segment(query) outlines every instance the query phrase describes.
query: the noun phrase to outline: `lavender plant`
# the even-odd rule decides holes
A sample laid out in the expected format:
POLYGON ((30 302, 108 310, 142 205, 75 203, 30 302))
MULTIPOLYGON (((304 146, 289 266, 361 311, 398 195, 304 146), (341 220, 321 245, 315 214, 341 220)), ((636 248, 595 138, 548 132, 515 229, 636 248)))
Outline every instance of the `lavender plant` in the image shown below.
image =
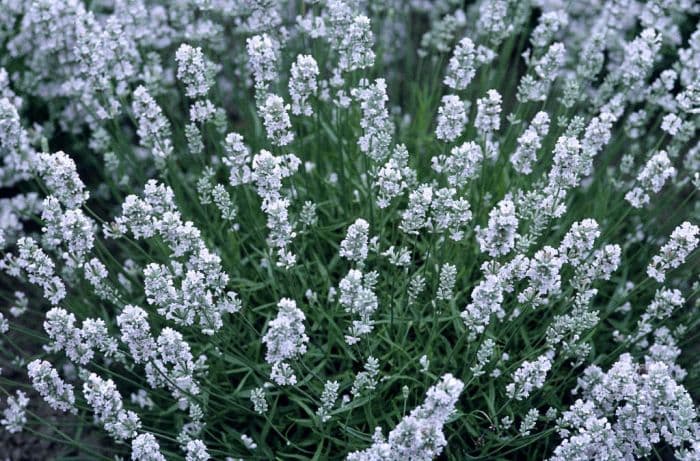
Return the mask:
POLYGON ((0 458, 159 461, 347 459, 352 461, 502 459, 564 460, 699 459, 700 335, 700 3, 681 0, 526 1, 182 0, 0 0, 0 440, 0 458), (46 438, 55 449, 45 456, 31 452, 36 438, 46 438), (20 441, 20 451, 3 448, 9 438, 20 441))

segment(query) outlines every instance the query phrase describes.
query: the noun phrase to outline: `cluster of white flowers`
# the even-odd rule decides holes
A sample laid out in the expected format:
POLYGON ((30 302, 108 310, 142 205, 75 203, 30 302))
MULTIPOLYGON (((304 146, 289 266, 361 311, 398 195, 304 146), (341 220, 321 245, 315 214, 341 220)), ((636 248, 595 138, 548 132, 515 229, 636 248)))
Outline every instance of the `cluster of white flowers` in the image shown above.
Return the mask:
POLYGON ((2 412, 3 417, 0 422, 4 429, 11 434, 21 432, 27 422, 26 409, 29 403, 29 399, 23 391, 17 390, 15 396, 7 396, 7 406, 2 412))
POLYGON ((530 174, 532 171, 532 167, 537 159, 537 152, 542 146, 542 139, 548 134, 550 123, 550 118, 546 112, 540 111, 533 118, 529 126, 518 139, 518 145, 515 151, 510 158, 510 160, 515 170, 522 174, 530 174))
POLYGON ((523 291, 518 294, 517 298, 520 303, 528 305, 534 308, 540 306, 547 304, 550 296, 559 294, 561 286, 561 276, 560 271, 565 259, 560 255, 558 250, 549 246, 545 246, 537 251, 529 261, 528 268, 525 274, 528 280, 528 285, 523 291))
POLYGON ((495 58, 495 53, 491 50, 481 45, 477 46, 474 43, 469 37, 463 37, 454 48, 453 55, 449 61, 444 81, 445 85, 455 90, 462 90, 466 89, 474 77, 478 66, 485 64, 491 61, 495 58))
POLYGON ((394 128, 386 108, 388 97, 386 91, 386 83, 384 79, 377 79, 372 85, 366 80, 362 80, 357 88, 352 89, 351 95, 359 102, 362 113, 360 124, 363 130, 363 134, 357 141, 361 151, 368 155, 373 161, 384 161, 389 154, 394 128))
POLYGON ((345 30, 338 30, 337 33, 341 34, 341 39, 337 45, 338 59, 338 66, 341 71, 352 71, 365 68, 370 67, 374 64, 375 54, 372 48, 374 41, 374 37, 371 28, 370 19, 362 14, 354 17, 345 30))
POLYGON ((457 190, 453 188, 445 188, 435 189, 429 185, 423 184, 410 194, 408 208, 401 213, 400 229, 407 234, 418 234, 422 230, 427 230, 436 233, 448 233, 450 238, 455 241, 461 241, 465 236, 466 226, 472 218, 472 214, 469 203, 466 199, 457 196, 457 190))
POLYGON ((156 344, 151 335, 148 321, 147 314, 143 309, 137 306, 127 305, 117 317, 116 321, 121 333, 121 341, 126 344, 133 359, 136 363, 143 363, 155 357, 156 353, 156 344))
POLYGON ((89 197, 89 193, 85 190, 85 186, 77 173, 75 162, 67 155, 62 150, 52 154, 46 153, 38 154, 35 165, 36 172, 40 175, 51 194, 57 198, 66 208, 71 209, 79 208, 86 202, 89 197))
POLYGON ((124 409, 121 395, 117 389, 115 383, 110 379, 105 380, 96 374, 92 372, 83 384, 83 393, 86 401, 92 408, 94 412, 96 422, 100 423, 110 435, 117 441, 127 440, 136 437, 137 433, 141 426, 141 422, 138 416, 132 411, 124 409))
POLYGON ((36 391, 40 394, 50 407, 58 411, 77 413, 77 409, 75 406, 75 397, 72 385, 64 381, 50 363, 44 360, 34 360, 27 365, 28 375, 32 381, 32 385, 36 391))
MULTIPOLYGON (((0 185, 6 188, 30 177, 31 166, 35 161, 36 153, 29 143, 28 133, 22 126, 17 106, 7 97, 0 97, 0 146, 3 150, 3 161, 0 167, 0 185)), ((0 76, 8 74, 0 67, 0 76)))
POLYGON ((292 65, 290 73, 289 88, 289 92, 292 100, 291 111, 294 115, 302 115, 309 116, 313 115, 313 109, 309 102, 309 98, 317 93, 318 88, 317 77, 319 73, 318 65, 316 61, 312 56, 300 54, 292 65))
POLYGON ((224 142, 224 148, 226 155, 222 160, 223 162, 230 170, 229 182, 234 187, 252 182, 252 172, 250 164, 250 150, 246 145, 242 136, 237 133, 228 133, 224 142))
POLYGON ((55 249, 62 244, 66 251, 61 254, 62 258, 74 266, 82 265, 88 253, 92 250, 94 243, 94 222, 84 214, 82 210, 78 208, 64 211, 56 197, 48 196, 43 202, 43 210, 41 216, 45 227, 41 229, 44 233, 44 242, 47 247, 55 249))
POLYGON ((456 282, 457 270, 456 266, 445 262, 440 268, 439 283, 438 289, 436 295, 436 299, 446 301, 452 300, 454 296, 454 289, 456 282))
POLYGON ((133 93, 132 111, 138 123, 137 130, 141 146, 150 151, 154 158, 161 161, 169 157, 173 153, 173 148, 171 138, 171 126, 169 120, 164 116, 160 107, 144 86, 140 85, 133 93))
POLYGON ((410 459, 422 460, 433 459, 442 452, 447 442, 443 432, 443 427, 455 411, 455 406, 464 387, 463 382, 448 373, 442 377, 439 383, 428 389, 424 403, 412 410, 410 414, 404 417, 395 428, 390 431, 388 439, 384 439, 380 427, 375 431, 374 442, 371 447, 364 450, 350 453, 347 458, 348 461, 364 461, 385 460, 396 461, 410 459))
POLYGON ((76 327, 76 316, 60 307, 54 307, 46 313, 46 319, 43 325, 47 334, 50 339, 50 343, 47 347, 48 350, 65 352, 69 359, 83 366, 93 360, 96 348, 107 357, 117 356, 117 341, 109 335, 104 321, 100 319, 84 319, 81 328, 76 327))
POLYGON ((348 228, 346 237, 341 243, 339 252, 340 256, 359 263, 363 263, 366 259, 369 251, 368 245, 369 225, 366 220, 359 218, 348 228))
POLYGON ((668 364, 647 357, 644 364, 635 363, 630 354, 623 354, 608 372, 603 372, 598 366, 592 365, 585 370, 578 386, 582 395, 562 416, 560 422, 560 433, 564 440, 554 451, 552 461, 585 460, 602 456, 614 459, 625 459, 642 458, 650 454, 655 444, 662 441, 677 449, 682 447, 685 442, 695 441, 698 426, 697 415, 692 399, 684 387, 676 382, 668 364))
POLYGON ((451 142, 461 136, 468 120, 469 103, 462 101, 457 95, 447 95, 442 97, 441 104, 438 110, 438 114, 436 130, 436 137, 446 142, 451 142))
POLYGON ((336 381, 328 381, 324 384, 324 388, 320 400, 321 400, 321 404, 316 413, 322 423, 328 422, 331 418, 331 412, 337 400, 340 387, 339 383, 336 381))
POLYGON ((165 461, 166 459, 161 453, 159 444, 154 436, 149 433, 141 433, 132 440, 131 447, 132 452, 131 456, 133 461, 165 461))
POLYGON ((356 269, 351 269, 348 273, 339 283, 340 294, 339 301, 346 311, 356 316, 361 317, 357 320, 353 320, 349 334, 344 338, 348 344, 354 344, 358 342, 361 336, 365 335, 371 332, 373 328, 373 321, 371 317, 378 307, 378 298, 374 291, 378 274, 375 272, 364 273, 356 269))
POLYGON ((271 143, 277 146, 285 146, 291 143, 294 138, 294 134, 291 130, 291 122, 287 111, 290 109, 289 104, 285 104, 284 100, 280 96, 273 94, 268 94, 263 103, 259 109, 268 137, 271 143))
POLYGON ((281 192, 283 179, 289 177, 299 168, 300 160, 295 155, 275 156, 266 150, 262 150, 252 158, 252 179, 256 185, 258 193, 262 200, 262 210, 268 215, 267 226, 270 231, 268 238, 271 247, 276 249, 278 258, 277 265, 288 268, 293 266, 296 262, 296 256, 290 251, 289 246, 296 235, 288 216, 289 199, 283 197, 281 192))
POLYGON ((502 98, 498 91, 492 89, 487 92, 487 97, 477 99, 477 115, 474 124, 479 133, 483 138, 487 139, 495 132, 499 130, 500 126, 500 119, 502 98))
POLYGON ((191 98, 196 98, 204 96, 208 93, 214 82, 214 77, 216 66, 211 62, 207 60, 201 48, 188 45, 183 43, 178 49, 175 56, 178 65, 177 72, 177 78, 185 85, 186 95, 191 98))
POLYGON ((405 145, 401 144, 395 146, 390 158, 387 161, 379 170, 376 178, 375 185, 378 189, 377 204, 379 208, 387 208, 393 199, 401 194, 402 192, 416 183, 416 172, 408 166, 409 154, 405 145))
POLYGON ((481 147, 473 141, 468 141, 460 145, 452 148, 449 156, 441 155, 432 158, 432 167, 436 172, 446 174, 448 182, 452 187, 465 187, 472 180, 478 178, 478 172, 484 157, 481 147))
POLYGON ((211 335, 222 327, 224 314, 237 312, 241 306, 235 292, 225 290, 230 277, 223 271, 220 257, 207 249, 200 232, 191 222, 183 222, 180 214, 173 202, 174 193, 170 188, 151 179, 145 186, 143 198, 132 195, 127 197, 122 206, 122 215, 116 218, 113 228, 123 235, 129 230, 135 238, 144 239, 158 235, 166 242, 174 258, 187 257, 184 267, 179 261, 171 260, 171 269, 161 264, 151 263, 144 270, 144 286, 149 304, 156 305, 160 314, 179 324, 191 325, 198 319, 203 333, 211 335), (179 290, 174 282, 181 280, 179 290))
POLYGON ((512 374, 512 382, 506 386, 506 392, 509 397, 518 400, 522 400, 530 396, 534 390, 540 389, 544 386, 547 375, 552 367, 552 358, 550 354, 543 354, 534 361, 524 361, 516 371, 512 374))
MULTIPOLYGON (((150 359, 145 365, 146 379, 149 385, 154 389, 162 387, 168 388, 182 410, 190 408, 190 416, 197 420, 201 419, 203 415, 198 413, 199 405, 196 401, 196 397, 201 393, 201 388, 197 378, 206 367, 206 356, 201 356, 195 361, 190 346, 183 338, 182 334, 167 326, 160 333, 155 343, 156 347, 150 359)), ((141 338, 127 337, 123 334, 123 341, 135 341, 141 338)), ((145 331, 140 334, 144 336, 149 333, 145 331)), ((145 351, 143 355, 145 360, 145 351)))
POLYGON ((649 203, 650 199, 650 194, 659 192, 662 188, 667 179, 672 179, 676 174, 676 170, 672 165, 670 159, 665 151, 660 151, 651 157, 639 174, 637 178, 637 185, 625 195, 625 199, 635 208, 641 208, 649 203))
POLYGON ((309 339, 305 332, 304 320, 306 316, 297 306, 295 301, 287 298, 282 298, 277 305, 279 309, 276 317, 269 323, 267 332, 262 339, 267 348, 266 361, 273 366, 271 377, 278 385, 295 385, 297 380, 287 361, 298 357, 306 352, 309 339))
POLYGON ((653 257, 647 269, 647 274, 656 280, 660 283, 665 282, 666 274, 670 269, 675 269, 685 262, 686 258, 697 248, 700 241, 700 228, 686 221, 676 228, 671 234, 669 241, 661 247, 659 254, 653 257))
POLYGON ((512 200, 508 198, 504 198, 490 211, 487 229, 476 226, 476 236, 482 252, 488 253, 492 257, 506 256, 514 248, 517 236, 518 219, 516 215, 515 205, 512 200))
POLYGON ((513 259, 505 264, 500 264, 495 261, 484 262, 481 267, 484 277, 473 289, 471 293, 471 302, 467 304, 460 315, 468 331, 468 338, 472 340, 476 339, 477 335, 483 333, 490 322, 492 316, 496 315, 500 320, 506 316, 503 307, 504 295, 514 291, 514 282, 524 278, 530 263, 527 257, 516 255, 513 259))
POLYGON ((77 428, 52 441, 80 452, 81 437, 100 427, 109 437, 84 453, 143 461, 313 457, 367 461, 540 456, 554 460, 665 458, 700 460, 700 423, 696 409, 697 369, 692 359, 700 281, 695 280, 700 234, 696 196, 700 188, 700 25, 700 5, 690 0, 532 1, 189 0, 165 1, 7 0, 0 2, 0 266, 1 427, 45 435, 66 422, 77 428), (32 412, 40 397, 57 417, 32 412), (377 422, 397 424, 385 436, 377 422), (667 241, 658 234, 675 227, 667 241))
POLYGON ((279 50, 279 43, 267 34, 261 34, 248 38, 246 43, 249 63, 255 83, 256 93, 265 94, 268 90, 269 85, 277 81, 278 77, 277 68, 276 68, 279 50))

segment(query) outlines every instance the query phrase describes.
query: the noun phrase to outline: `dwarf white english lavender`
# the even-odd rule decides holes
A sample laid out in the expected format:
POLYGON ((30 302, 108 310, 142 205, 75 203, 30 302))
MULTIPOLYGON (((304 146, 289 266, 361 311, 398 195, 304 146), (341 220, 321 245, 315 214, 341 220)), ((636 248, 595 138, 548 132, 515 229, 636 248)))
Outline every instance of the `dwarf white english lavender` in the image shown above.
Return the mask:
POLYGON ((222 219, 233 222, 236 218, 237 214, 237 209, 232 200, 231 196, 222 184, 216 184, 212 191, 212 198, 214 203, 220 211, 222 219))
POLYGON ((576 266, 585 261, 593 248, 595 240, 600 236, 600 228, 597 222, 592 219, 586 219, 582 221, 574 223, 563 239, 559 248, 559 252, 566 260, 570 264, 576 266))
POLYGON ((362 117, 360 124, 363 130, 363 134, 358 140, 358 145, 362 151, 375 161, 382 161, 388 156, 394 129, 386 107, 388 99, 386 81, 382 79, 377 79, 371 84, 366 80, 362 80, 357 88, 352 89, 351 93, 354 98, 359 101, 362 112, 362 117))
POLYGON ((562 192, 578 185, 586 167, 581 154, 581 144, 575 137, 567 136, 561 136, 557 141, 554 150, 554 162, 548 176, 549 183, 548 186, 553 192, 562 192))
POLYGON ((288 199, 281 197, 282 179, 293 175, 300 163, 299 158, 292 154, 280 157, 276 157, 266 150, 262 150, 259 154, 255 155, 252 162, 253 171, 252 178, 257 187, 258 194, 262 199, 262 209, 268 215, 267 226, 270 231, 269 241, 272 247, 276 249, 278 258, 277 264, 282 267, 288 268, 293 266, 296 261, 296 257, 288 248, 292 240, 296 235, 290 222, 287 211, 290 203, 288 199))
POLYGON ((208 461, 211 457, 207 450, 206 446, 201 440, 197 439, 198 440, 192 440, 187 443, 185 447, 186 454, 185 461, 208 461))
POLYGON ((7 405, 2 414, 2 419, 0 419, 0 424, 11 434, 21 432, 27 422, 26 409, 29 403, 29 399, 23 391, 17 390, 15 396, 8 396, 6 401, 7 405))
POLYGON ((482 137, 487 138, 491 135, 490 134, 497 131, 500 127, 500 118, 502 99, 501 95, 495 90, 489 90, 486 97, 477 99, 477 115, 474 124, 482 137))
POLYGON ((51 408, 65 412, 77 413, 77 409, 75 406, 75 398, 72 384, 67 383, 59 376, 57 371, 53 368, 49 362, 42 360, 34 360, 27 365, 28 375, 32 381, 33 388, 38 392, 51 408))
POLYGON ((641 208, 650 202, 650 194, 659 192, 662 188, 667 179, 673 178, 676 174, 676 170, 672 165, 670 160, 666 152, 662 150, 652 156, 640 172, 637 178, 635 187, 625 195, 625 199, 635 208, 641 208))
POLYGON ((268 411, 268 405, 264 388, 256 388, 250 391, 250 399, 253 404, 254 409, 256 413, 263 415, 268 411))
POLYGON ((493 257, 498 257, 508 254, 514 247, 517 236, 518 219, 515 212, 515 206, 512 200, 505 198, 498 203, 489 213, 488 228, 476 227, 476 236, 482 252, 486 252, 493 257))
POLYGON ((683 264, 688 256, 696 249, 700 240, 700 228, 686 221, 676 228, 672 233, 668 242, 661 247, 659 254, 654 256, 647 267, 647 274, 656 280, 660 283, 664 282, 668 271, 676 268, 683 264))
POLYGON ((529 126, 518 139, 518 146, 513 154, 511 155, 510 160, 515 170, 523 174, 530 174, 532 171, 532 167, 537 159, 537 152, 542 146, 542 139, 548 134, 550 123, 550 118, 546 112, 540 111, 533 118, 529 126))
POLYGON ((17 107, 13 104, 11 100, 5 97, 0 97, 0 145, 3 149, 3 163, 0 167, 0 183, 4 186, 11 186, 20 181, 29 178, 32 164, 36 161, 36 153, 29 142, 28 133, 21 124, 20 116, 17 107))
POLYGON ((269 94, 260 108, 260 113, 270 141, 275 145, 284 146, 292 142, 294 138, 294 134, 291 130, 291 123, 287 112, 290 107, 282 98, 274 94, 269 94))
POLYGON ((698 459, 697 364, 687 358, 698 322, 697 208, 700 162, 696 118, 700 105, 700 31, 694 2, 620 0, 599 2, 480 0, 473 2, 412 0, 403 2, 234 0, 150 1, 13 0, 0 6, 0 180, 5 198, 0 199, 1 339, 0 419, 11 428, 39 434, 55 433, 56 453, 155 461, 256 458, 402 459, 532 457, 561 460, 661 458, 698 459), (279 326, 296 328, 289 348, 309 350, 269 364, 270 336, 283 299, 295 299, 301 318, 279 326), (41 400, 23 408, 16 389, 41 400))
POLYGON ((363 15, 360 15, 353 18, 347 29, 342 32, 342 38, 338 46, 338 66, 341 71, 350 71, 367 68, 374 64, 375 54, 372 48, 374 37, 372 32, 369 18, 363 15))
POLYGON ((75 162, 67 155, 62 150, 52 154, 46 153, 42 153, 37 156, 35 167, 37 172, 41 177, 50 191, 65 207, 70 209, 77 208, 83 205, 89 197, 89 193, 85 189, 85 185, 77 174, 75 162))
POLYGON ((137 133, 140 139, 140 144, 145 148, 150 150, 154 158, 162 160, 169 157, 172 153, 173 149, 171 138, 171 126, 169 120, 164 116, 160 107, 149 93, 144 86, 139 86, 134 90, 133 95, 132 111, 138 122, 137 133))
POLYGON ((293 63, 290 71, 289 90, 290 96, 292 100, 291 109, 292 114, 309 116, 313 115, 313 109, 309 102, 309 98, 317 92, 318 88, 317 77, 319 73, 318 65, 315 59, 309 55, 298 55, 295 63, 293 63))
POLYGON ((557 77, 560 69, 564 63, 566 56, 566 47, 561 43, 553 43, 548 48, 544 55, 534 64, 534 71, 541 81, 545 82, 545 88, 539 90, 545 92, 549 90, 549 86, 557 77))
POLYGON ((477 335, 484 332, 486 327, 490 322, 492 314, 502 317, 505 315, 502 306, 504 299, 504 293, 507 280, 500 274, 500 270, 491 270, 490 264, 484 263, 481 268, 485 273, 485 277, 474 287, 470 295, 471 302, 465 306, 460 315, 468 331, 468 336, 470 340, 476 339, 477 335))
POLYGON ((416 182, 416 173, 408 166, 409 154, 405 145, 401 144, 395 146, 390 158, 387 161, 379 170, 374 184, 378 188, 377 207, 384 208, 388 207, 392 200, 403 192, 407 188, 416 182))
POLYGON ((372 331, 374 323, 371 317, 378 307, 378 298, 374 291, 377 280, 377 272, 371 272, 363 274, 360 270, 351 269, 345 277, 341 280, 339 285, 340 293, 339 303, 350 313, 360 317, 359 320, 353 320, 349 333, 345 338, 346 342, 351 345, 357 343, 361 336, 368 334, 372 331))
POLYGON ((478 176, 478 170, 483 160, 483 153, 481 147, 477 144, 471 141, 467 141, 461 145, 453 147, 450 152, 449 156, 441 155, 432 158, 432 167, 436 172, 446 174, 448 182, 452 187, 465 187, 469 182, 478 176))
POLYGON ((446 95, 442 97, 441 104, 438 110, 436 133, 436 137, 441 140, 448 142, 453 141, 461 135, 467 122, 467 114, 469 103, 465 103, 457 95, 446 95))
POLYGON ((665 116, 662 120, 661 129, 666 132, 671 136, 675 136, 680 131, 682 123, 682 119, 675 114, 671 113, 665 116))
POLYGON ((649 304, 637 323, 637 331, 631 337, 632 340, 638 340, 653 332, 653 323, 658 322, 670 317, 675 311, 681 308, 686 301, 679 290, 662 288, 664 289, 657 290, 652 300, 649 304))
POLYGON ((463 382, 455 378, 449 373, 442 377, 439 383, 428 389, 424 403, 411 411, 389 434, 388 439, 384 439, 380 430, 371 447, 364 450, 351 453, 347 456, 347 461, 363 461, 381 459, 396 461, 406 459, 432 459, 440 454, 447 443, 443 431, 443 427, 455 410, 455 406, 464 387, 463 382))
POLYGON ((87 402, 92 408, 94 412, 96 421, 103 425, 105 429, 115 440, 120 441, 134 438, 141 425, 140 418, 133 412, 123 408, 122 398, 114 383, 111 379, 105 380, 92 372, 83 385, 83 393, 87 402))
POLYGON ((340 244, 340 256, 359 263, 363 263, 367 257, 368 253, 368 240, 369 224, 363 218, 358 218, 348 229, 346 237, 340 244))
POLYGON ((236 186, 252 182, 252 172, 250 162, 250 150, 246 145, 242 136, 237 133, 228 133, 225 139, 224 148, 226 155, 223 159, 223 163, 230 168, 229 182, 232 186, 236 186))
POLYGON ((85 365, 94 358, 96 349, 107 357, 113 357, 117 352, 116 340, 109 335, 103 320, 88 318, 83 321, 80 329, 76 325, 76 317, 62 308, 54 307, 46 313, 46 319, 43 326, 51 341, 46 348, 53 351, 64 351, 69 359, 81 365, 85 365))
POLYGON ((457 269, 453 264, 446 263, 440 267, 439 286, 436 295, 436 299, 446 301, 453 299, 453 294, 456 281, 457 269))
POLYGON ((214 82, 215 67, 213 63, 206 59, 202 50, 200 47, 194 47, 183 43, 178 49, 175 56, 178 65, 177 72, 177 77, 185 86, 187 97, 194 98, 205 96, 209 91, 214 82))
POLYGON ((268 86, 278 79, 277 68, 276 68, 279 51, 279 43, 267 34, 262 34, 247 38, 246 45, 250 67, 254 78, 256 90, 262 93, 267 92, 268 86))
POLYGON ((182 334, 166 326, 161 332, 156 341, 157 359, 153 359, 147 363, 145 369, 147 382, 153 388, 165 387, 170 391, 173 398, 177 400, 178 407, 182 410, 196 408, 197 404, 193 402, 193 397, 200 394, 201 388, 197 378, 206 366, 206 356, 200 356, 195 362, 190 346, 183 338, 182 334))
POLYGON ((416 190, 411 192, 409 199, 409 206, 402 214, 402 221, 400 227, 404 232, 412 234, 417 234, 420 229, 429 225, 429 211, 433 196, 433 189, 427 185, 422 185, 416 190))
POLYGON ((435 190, 427 185, 421 185, 418 189, 410 194, 408 207, 401 215, 402 219, 399 228, 409 234, 418 234, 420 230, 425 229, 435 233, 447 233, 452 240, 459 241, 464 237, 467 223, 471 220, 472 216, 469 202, 465 199, 457 196, 457 190, 453 188, 442 188, 435 190))
POLYGON ((550 43, 555 35, 566 26, 568 25, 569 19, 566 10, 555 10, 546 12, 538 19, 538 23, 531 35, 530 41, 535 48, 543 49, 550 43))
POLYGON ((593 158, 609 143, 611 136, 611 131, 613 124, 618 118, 611 113, 603 110, 600 114, 592 118, 586 127, 585 131, 581 140, 582 166, 582 174, 586 176, 591 174, 593 170, 593 158))
POLYGON ((446 74, 444 80, 444 84, 453 89, 458 90, 462 90, 466 89, 474 77, 478 66, 489 62, 494 59, 495 53, 482 45, 476 46, 469 37, 463 37, 457 44, 454 49, 453 55, 449 61, 446 74))
POLYGON ((337 381, 328 381, 324 384, 324 388, 320 400, 321 400, 321 404, 316 413, 320 420, 324 423, 328 422, 331 418, 330 412, 333 408, 337 399, 340 386, 337 381))
POLYGON ((109 274, 104 264, 98 258, 93 258, 83 264, 83 269, 86 279, 92 286, 96 295, 102 299, 111 301, 113 302, 118 299, 115 289, 110 285, 109 278, 109 274))
POLYGON ((697 413, 687 390, 674 379, 667 364, 648 359, 643 368, 633 361, 631 354, 623 354, 607 373, 596 366, 591 366, 585 370, 578 387, 582 390, 582 396, 561 417, 561 434, 564 440, 554 451, 553 461, 590 459, 590 456, 614 456, 621 459, 646 456, 661 440, 678 449, 685 442, 692 440, 697 429, 697 413))
POLYGON ((132 440, 131 447, 132 452, 131 455, 133 461, 164 461, 167 459, 161 454, 160 447, 154 435, 150 433, 141 433, 132 440))
POLYGON ((457 190, 454 188, 441 188, 435 191, 432 206, 432 227, 434 232, 448 234, 450 239, 457 242, 463 240, 468 224, 472 218, 472 214, 470 204, 466 199, 457 196, 457 190))
POLYGON ((477 377, 482 376, 485 372, 484 367, 488 365, 491 360, 495 350, 495 341, 490 338, 486 338, 479 347, 477 351, 476 357, 476 361, 475 365, 470 368, 471 373, 472 371, 472 376, 477 377))
POLYGON ((267 333, 261 338, 267 349, 266 354, 266 361, 274 366, 278 365, 284 361, 298 357, 306 352, 309 339, 305 332, 305 328, 304 324, 305 316, 303 312, 297 307, 295 301, 287 298, 282 298, 277 305, 279 309, 276 317, 269 323, 267 333))
POLYGON ((561 276, 560 271, 565 259, 560 256, 558 249, 547 246, 536 252, 529 262, 529 267, 526 273, 528 280, 528 285, 517 297, 518 301, 534 308, 547 303, 551 295, 559 293, 561 286, 561 276))
POLYGON ((543 387, 548 373, 551 369, 552 365, 551 358, 547 353, 539 357, 534 361, 524 361, 520 366, 513 374, 511 383, 506 386, 506 392, 509 397, 518 400, 522 400, 530 396, 532 392, 543 387))
POLYGON ((127 305, 117 317, 116 320, 121 332, 121 339, 127 346, 132 357, 136 363, 141 363, 147 361, 155 356, 156 348, 155 341, 151 335, 148 320, 147 313, 139 307, 131 305, 127 305))
POLYGON ((647 28, 637 37, 631 42, 625 45, 625 59, 619 69, 619 77, 626 91, 631 91, 639 87, 639 82, 643 82, 651 69, 655 59, 661 47, 661 35, 656 33, 653 29, 647 28))
POLYGON ((95 223, 83 213, 81 209, 63 210, 57 200, 50 195, 44 202, 44 209, 42 213, 42 218, 46 226, 42 230, 45 234, 45 241, 52 247, 63 246, 66 251, 62 253, 62 257, 71 265, 79 266, 83 263, 86 256, 93 248, 95 223))
POLYGON ((58 304, 66 295, 66 288, 61 278, 55 275, 55 265, 53 261, 37 244, 35 240, 30 237, 22 237, 17 242, 18 254, 14 255, 10 253, 6 254, 4 259, 0 263, 0 267, 9 274, 15 276, 26 276, 30 283, 37 285, 43 289, 44 297, 54 305, 58 304))

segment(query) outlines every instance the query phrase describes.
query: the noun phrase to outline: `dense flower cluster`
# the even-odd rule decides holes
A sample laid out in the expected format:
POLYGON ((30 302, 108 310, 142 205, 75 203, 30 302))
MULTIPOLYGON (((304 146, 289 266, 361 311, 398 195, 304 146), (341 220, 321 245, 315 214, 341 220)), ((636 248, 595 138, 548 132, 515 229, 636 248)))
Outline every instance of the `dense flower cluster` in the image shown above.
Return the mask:
POLYGON ((524 1, 502 0, 303 0, 0 0, 0 430, 0 459, 44 458, 196 461, 260 459, 346 459, 350 461, 500 459, 700 459, 698 328, 700 321, 700 116, 700 3, 689 0, 524 1), (34 453, 37 438, 48 438, 55 453, 34 453))

